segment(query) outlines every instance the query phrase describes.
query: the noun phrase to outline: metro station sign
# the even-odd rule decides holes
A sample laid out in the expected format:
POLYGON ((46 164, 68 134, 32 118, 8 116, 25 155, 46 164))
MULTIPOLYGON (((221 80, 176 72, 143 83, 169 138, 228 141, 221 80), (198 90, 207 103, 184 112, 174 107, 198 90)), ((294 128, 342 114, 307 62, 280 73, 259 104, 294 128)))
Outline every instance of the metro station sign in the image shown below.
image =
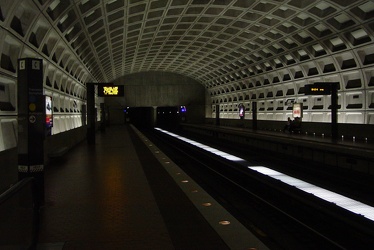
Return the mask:
POLYGON ((99 84, 98 87, 98 96, 101 97, 123 97, 124 95, 124 86, 122 85, 103 85, 99 84))

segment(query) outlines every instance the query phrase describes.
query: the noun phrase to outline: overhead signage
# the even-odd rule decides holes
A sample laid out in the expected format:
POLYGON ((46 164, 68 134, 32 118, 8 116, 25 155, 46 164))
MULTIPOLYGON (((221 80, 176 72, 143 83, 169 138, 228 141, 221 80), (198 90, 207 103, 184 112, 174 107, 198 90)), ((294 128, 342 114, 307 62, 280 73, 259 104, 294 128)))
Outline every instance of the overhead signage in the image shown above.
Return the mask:
POLYGON ((304 90, 305 88, 305 95, 330 95, 331 93, 331 83, 327 82, 317 82, 313 84, 309 84, 305 85, 304 90))
POLYGON ((124 96, 124 86, 122 85, 100 85, 99 83, 98 88, 98 96, 101 97, 120 97, 124 96))

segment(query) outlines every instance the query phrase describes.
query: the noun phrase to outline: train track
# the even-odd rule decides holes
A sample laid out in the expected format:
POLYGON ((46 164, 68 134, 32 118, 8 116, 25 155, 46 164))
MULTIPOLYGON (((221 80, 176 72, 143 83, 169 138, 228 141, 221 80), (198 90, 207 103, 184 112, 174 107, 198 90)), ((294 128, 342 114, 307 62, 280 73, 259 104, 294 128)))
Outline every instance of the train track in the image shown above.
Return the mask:
POLYGON ((197 148, 166 135, 153 131, 141 131, 212 196, 244 225, 272 249, 372 249, 374 245, 373 225, 362 218, 312 196, 304 193, 278 181, 249 170, 240 165, 197 148))

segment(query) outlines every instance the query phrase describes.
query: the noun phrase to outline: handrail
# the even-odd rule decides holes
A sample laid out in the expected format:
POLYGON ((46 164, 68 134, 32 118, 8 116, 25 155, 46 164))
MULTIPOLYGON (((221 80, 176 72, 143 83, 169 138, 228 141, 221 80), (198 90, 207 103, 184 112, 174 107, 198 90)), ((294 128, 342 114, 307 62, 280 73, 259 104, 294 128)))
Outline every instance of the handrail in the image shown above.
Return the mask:
POLYGON ((39 223, 39 210, 40 206, 37 195, 35 180, 33 177, 28 177, 23 179, 12 186, 1 194, 0 195, 0 211, 11 214, 0 214, 0 216, 11 217, 13 216, 12 220, 10 219, 8 225, 6 222, 1 226, 5 228, 9 235, 3 236, 3 239, 0 238, 0 249, 3 244, 20 244, 26 249, 36 249, 38 239, 39 223), (17 220, 21 215, 25 216, 30 219, 20 222, 28 224, 20 226, 13 220, 17 220), (20 235, 25 234, 26 236, 24 242, 17 241, 17 237, 16 233, 20 235), (12 241, 12 237, 16 239, 12 241))

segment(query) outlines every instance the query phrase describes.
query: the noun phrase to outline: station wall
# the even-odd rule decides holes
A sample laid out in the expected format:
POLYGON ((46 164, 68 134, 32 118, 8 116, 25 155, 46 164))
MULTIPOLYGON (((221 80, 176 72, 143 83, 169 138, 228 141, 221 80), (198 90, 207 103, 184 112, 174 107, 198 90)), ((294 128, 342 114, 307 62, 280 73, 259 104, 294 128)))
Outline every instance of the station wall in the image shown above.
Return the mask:
POLYGON ((368 31, 358 26, 356 30, 348 32, 344 35, 352 37, 361 36, 360 41, 353 40, 345 41, 333 35, 320 45, 297 47, 280 55, 268 58, 264 58, 253 66, 233 67, 236 73, 229 73, 225 76, 221 76, 216 79, 210 79, 207 83, 211 98, 212 110, 206 117, 215 117, 215 106, 220 105, 221 118, 228 119, 237 119, 237 106, 241 103, 246 106, 247 111, 251 111, 251 102, 257 102, 258 119, 265 120, 286 120, 291 113, 292 103, 302 103, 304 107, 304 116, 303 121, 312 122, 330 122, 331 99, 330 95, 319 95, 313 96, 305 95, 304 85, 319 82, 338 82, 338 122, 352 124, 374 124, 374 47, 371 36, 368 31), (326 46, 326 44, 334 44, 337 40, 342 46, 326 46), (319 48, 321 53, 313 52, 313 48, 319 48), (303 52, 306 56, 300 56, 300 52, 303 52))
POLYGON ((118 122, 123 123, 123 109, 130 107, 171 107, 183 105, 187 107, 187 118, 193 122, 203 122, 205 117, 206 101, 207 92, 206 91, 202 84, 186 76, 168 72, 143 72, 125 76, 114 81, 115 84, 124 85, 125 93, 124 98, 115 97, 105 98, 105 103, 109 109, 109 116, 112 123, 118 122))
POLYGON ((9 8, 13 5, 8 1, 2 2, 1 8, 3 16, 0 21, 0 49, 1 53, 0 58, 0 152, 10 150, 15 148, 17 144, 18 127, 17 122, 17 77, 18 59, 23 58, 38 58, 43 60, 43 76, 44 94, 53 97, 53 103, 54 125, 52 129, 52 135, 58 134, 73 129, 83 126, 83 109, 86 103, 86 90, 85 83, 92 79, 91 75, 80 59, 74 52, 72 45, 66 43, 56 31, 50 28, 50 24, 44 15, 37 15, 40 11, 37 6, 29 1, 23 1, 18 11, 12 12, 9 8))

